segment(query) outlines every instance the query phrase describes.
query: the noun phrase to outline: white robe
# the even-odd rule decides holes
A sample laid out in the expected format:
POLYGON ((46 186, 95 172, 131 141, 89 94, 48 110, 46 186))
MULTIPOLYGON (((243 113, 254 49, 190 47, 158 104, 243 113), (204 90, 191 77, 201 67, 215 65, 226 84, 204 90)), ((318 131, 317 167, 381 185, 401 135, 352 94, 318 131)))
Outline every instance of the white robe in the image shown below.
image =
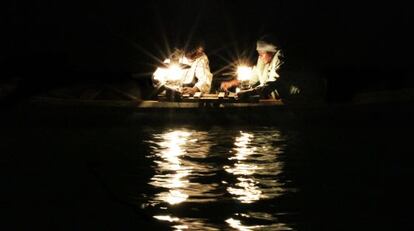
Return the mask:
POLYGON ((251 79, 250 80, 250 85, 252 86, 257 84, 258 82, 260 86, 261 86, 270 81, 278 81, 276 80, 280 77, 279 70, 283 63, 283 59, 282 61, 283 56, 282 52, 280 50, 276 52, 270 63, 266 64, 259 58, 258 59, 256 66, 253 67, 253 75, 251 79))
MULTIPOLYGON (((179 63, 190 65, 190 68, 184 69, 180 71, 180 76, 179 81, 181 85, 188 84, 192 83, 197 77, 197 80, 194 86, 198 88, 202 93, 209 93, 210 91, 212 79, 212 73, 210 72, 209 63, 208 57, 204 54, 194 60, 191 60, 183 56, 179 59, 179 63)), ((167 80, 166 72, 161 70, 163 68, 157 68, 153 75, 155 80, 159 80, 160 84, 164 84, 167 80)), ((163 63, 168 63, 171 61, 167 58, 163 63)))
MULTIPOLYGON (((258 85, 259 86, 263 86, 268 82, 273 81, 277 81, 280 76, 279 70, 283 63, 283 55, 282 53, 279 49, 273 57, 270 63, 266 64, 259 58, 258 59, 256 66, 253 67, 253 74, 250 80, 250 86, 258 85)), ((277 98, 278 94, 277 90, 274 90, 271 94, 272 99, 273 98, 277 98)))

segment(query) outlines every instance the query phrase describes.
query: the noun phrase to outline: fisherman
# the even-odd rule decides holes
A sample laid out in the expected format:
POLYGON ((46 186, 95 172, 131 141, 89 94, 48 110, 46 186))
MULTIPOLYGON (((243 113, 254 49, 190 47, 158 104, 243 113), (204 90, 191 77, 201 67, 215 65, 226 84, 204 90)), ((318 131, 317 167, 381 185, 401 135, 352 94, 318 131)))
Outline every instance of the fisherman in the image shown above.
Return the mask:
MULTIPOLYGON (((281 77, 281 69, 284 64, 284 56, 275 39, 270 35, 266 35, 257 40, 256 49, 258 53, 258 58, 257 63, 253 68, 250 83, 251 89, 238 92, 238 96, 255 95, 259 95, 263 98, 273 98, 277 99, 281 97, 282 92, 282 98, 287 86, 285 81, 286 77, 281 77)), ((241 81, 237 79, 232 80, 221 83, 220 89, 227 91, 231 88, 240 86, 241 81)), ((288 90, 289 94, 297 94, 301 91, 296 86, 290 85, 288 90)))
MULTIPOLYGON (((207 56, 204 51, 204 43, 200 41, 191 44, 183 50, 181 49, 176 49, 170 56, 170 58, 165 60, 164 63, 172 65, 175 63, 179 68, 175 74, 175 79, 177 80, 179 87, 178 91, 182 94, 188 94, 192 95, 198 92, 205 93, 209 93, 210 91, 212 79, 212 73, 210 72, 209 61, 207 56)), ((153 82, 156 87, 163 86, 171 76, 161 68, 157 68, 153 75, 153 82)))

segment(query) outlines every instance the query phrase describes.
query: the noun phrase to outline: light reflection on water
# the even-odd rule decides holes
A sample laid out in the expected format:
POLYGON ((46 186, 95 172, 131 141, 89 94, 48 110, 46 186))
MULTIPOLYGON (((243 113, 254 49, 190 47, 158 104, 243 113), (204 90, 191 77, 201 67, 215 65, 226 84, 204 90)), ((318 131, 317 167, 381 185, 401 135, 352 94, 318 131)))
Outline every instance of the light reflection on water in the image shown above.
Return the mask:
POLYGON ((231 166, 224 166, 225 170, 237 177, 237 181, 233 187, 228 187, 227 190, 239 200, 243 203, 251 203, 262 198, 272 198, 281 195, 285 190, 280 182, 275 177, 282 172, 282 168, 281 164, 277 159, 282 152, 280 147, 276 147, 272 148, 270 144, 272 140, 280 140, 280 136, 279 133, 267 134, 260 134, 256 141, 253 133, 240 132, 240 136, 236 137, 234 152, 234 156, 228 158, 238 160, 231 166))
POLYGON ((149 197, 146 209, 150 209, 153 213, 154 218, 163 221, 170 222, 172 227, 176 230, 190 229, 219 230, 231 228, 237 230, 255 230, 259 229, 286 230, 292 230, 287 224, 282 223, 271 209, 263 204, 264 200, 273 203, 282 195, 295 190, 287 188, 278 176, 283 172, 283 163, 279 158, 282 154, 286 142, 278 129, 271 128, 249 131, 242 131, 231 129, 227 130, 216 128, 206 131, 185 129, 167 130, 153 133, 146 142, 149 146, 150 152, 147 157, 151 159, 153 163, 152 167, 155 173, 148 183, 153 187, 154 191, 149 197))
POLYGON ((191 167, 183 165, 181 162, 180 157, 186 153, 184 146, 192 141, 188 139, 191 135, 191 132, 177 131, 173 131, 165 134, 157 135, 153 138, 162 140, 159 144, 159 152, 154 154, 161 159, 160 160, 154 161, 157 165, 156 169, 159 173, 152 178, 150 184, 157 187, 160 187, 169 189, 168 191, 159 193, 155 198, 156 201, 164 201, 170 204, 177 204, 183 202, 188 198, 188 194, 184 190, 189 186, 189 182, 186 177, 191 173, 191 167))

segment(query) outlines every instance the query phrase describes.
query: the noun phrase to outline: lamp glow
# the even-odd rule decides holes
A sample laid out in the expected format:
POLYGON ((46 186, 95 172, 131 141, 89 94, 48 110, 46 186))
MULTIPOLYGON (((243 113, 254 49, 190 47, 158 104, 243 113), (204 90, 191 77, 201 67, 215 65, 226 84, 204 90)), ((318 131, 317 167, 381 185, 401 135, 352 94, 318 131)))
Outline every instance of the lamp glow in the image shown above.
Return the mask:
POLYGON ((168 80, 172 81, 176 81, 180 79, 181 77, 181 73, 182 69, 177 65, 172 65, 168 68, 168 72, 167 76, 168 80))
POLYGON ((245 81, 250 80, 250 79, 252 75, 252 69, 251 67, 243 66, 239 66, 237 70, 237 76, 238 80, 243 81, 245 81))

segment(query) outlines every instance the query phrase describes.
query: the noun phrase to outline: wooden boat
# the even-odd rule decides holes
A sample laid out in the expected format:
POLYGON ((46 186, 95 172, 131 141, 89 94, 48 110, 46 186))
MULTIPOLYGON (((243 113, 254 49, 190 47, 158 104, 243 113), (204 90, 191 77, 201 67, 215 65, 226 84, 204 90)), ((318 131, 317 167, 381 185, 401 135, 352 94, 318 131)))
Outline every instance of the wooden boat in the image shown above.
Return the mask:
POLYGON ((49 112, 58 110, 64 113, 78 113, 83 114, 92 113, 100 117, 108 114, 123 114, 132 115, 137 119, 142 119, 146 121, 171 122, 187 122, 195 120, 210 121, 216 122, 223 121, 251 121, 272 120, 276 118, 280 119, 284 114, 294 107, 285 104, 283 100, 267 99, 261 99, 254 97, 247 99, 240 99, 234 94, 225 95, 213 94, 205 94, 201 96, 183 96, 178 100, 172 101, 165 97, 161 97, 157 100, 95 100, 73 99, 66 99, 47 97, 35 97, 30 100, 30 104, 35 105, 37 111, 41 110, 49 112))
POLYGON ((406 100, 388 101, 361 103, 353 103, 329 104, 319 101, 313 101, 306 99, 298 102, 282 100, 252 98, 248 99, 240 99, 232 95, 207 94, 200 96, 184 96, 173 102, 167 96, 160 97, 156 100, 142 100, 129 96, 124 100, 81 99, 77 98, 64 98, 45 96, 33 97, 29 102, 30 106, 27 113, 41 114, 48 118, 67 118, 74 116, 90 121, 106 118, 120 118, 123 122, 126 118, 143 123, 151 122, 162 123, 206 123, 240 123, 244 124, 253 123, 273 124, 291 122, 304 125, 309 122, 326 121, 336 121, 340 123, 351 123, 357 120, 369 120, 386 115, 400 114, 398 117, 412 115, 411 110, 406 111, 407 105, 413 106, 411 98, 406 100), (402 111, 406 113, 396 113, 402 111))
POLYGON ((245 99, 241 99, 237 98, 236 94, 233 93, 226 96, 220 96, 220 94, 209 94, 189 96, 184 95, 179 99, 171 100, 164 96, 159 97, 157 100, 96 100, 74 99, 67 99, 51 97, 34 97, 29 101, 36 104, 61 105, 65 105, 90 106, 114 108, 128 108, 134 111, 150 110, 152 109, 156 110, 173 109, 179 110, 194 109, 217 109, 225 110, 235 108, 262 108, 278 106, 285 106, 283 100, 279 99, 260 99, 257 97, 252 97, 245 99))

